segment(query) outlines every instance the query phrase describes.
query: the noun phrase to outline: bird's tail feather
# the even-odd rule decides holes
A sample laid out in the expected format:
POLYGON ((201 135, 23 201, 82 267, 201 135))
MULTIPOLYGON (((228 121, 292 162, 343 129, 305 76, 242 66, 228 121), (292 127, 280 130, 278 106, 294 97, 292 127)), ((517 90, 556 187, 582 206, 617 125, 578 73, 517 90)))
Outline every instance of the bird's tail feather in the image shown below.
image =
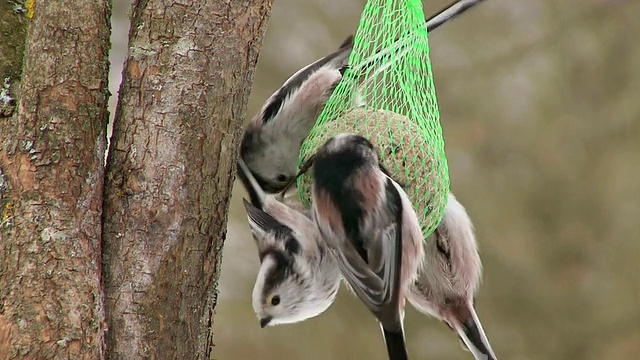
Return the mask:
POLYGON ((387 330, 383 328, 383 333, 388 353, 389 360, 408 360, 408 355, 406 349, 404 335, 402 330, 397 331, 393 331, 387 330))

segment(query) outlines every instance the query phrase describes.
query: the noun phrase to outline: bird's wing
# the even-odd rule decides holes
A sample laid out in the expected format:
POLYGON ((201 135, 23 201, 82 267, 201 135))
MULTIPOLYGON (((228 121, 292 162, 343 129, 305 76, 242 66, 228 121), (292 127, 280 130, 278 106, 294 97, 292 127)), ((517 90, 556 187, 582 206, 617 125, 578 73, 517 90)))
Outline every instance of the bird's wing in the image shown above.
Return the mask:
POLYGON ((266 233, 283 226, 283 224, 279 222, 269 214, 258 208, 245 199, 243 199, 247 215, 250 225, 252 229, 258 229, 266 233))
MULTIPOLYGON (((344 223, 340 227, 331 224, 331 220, 319 217, 314 208, 314 214, 322 235, 326 241, 334 242, 335 253, 343 276, 354 292, 379 319, 384 322, 387 313, 393 316, 397 311, 398 288, 401 270, 402 248, 402 207, 398 193, 392 183, 386 182, 387 191, 392 198, 390 199, 392 209, 387 209, 394 217, 390 218, 381 214, 371 214, 370 224, 366 228, 377 229, 379 225, 378 221, 384 221, 387 225, 380 230, 373 230, 362 235, 369 238, 361 239, 356 239, 354 234, 348 234, 344 230, 344 223), (367 249, 359 249, 360 244, 364 244, 365 240, 367 244, 367 249), (363 259, 362 253, 367 254, 367 260, 363 259)), ((316 198, 316 202, 326 200, 316 198)), ((327 205, 317 204, 322 207, 327 205)))
POLYGON ((292 230, 277 220, 269 214, 258 208, 245 199, 243 199, 252 234, 258 248, 261 261, 265 252, 275 244, 279 243, 286 248, 286 243, 293 235, 292 230))
POLYGON ((266 232, 270 231, 276 228, 284 226, 297 235, 296 238, 301 244, 305 252, 311 256, 315 256, 317 251, 317 246, 315 243, 317 236, 315 224, 303 214, 276 199, 273 195, 265 194, 255 178, 243 160, 239 159, 237 165, 237 173, 241 181, 245 187, 250 199, 250 203, 245 200, 245 207, 252 231, 260 249, 260 240, 266 238, 266 232))
POLYGON ((375 220, 377 224, 370 227, 373 231, 369 243, 367 251, 368 255, 368 263, 369 267, 381 281, 383 290, 382 304, 392 305, 395 309, 398 301, 401 271, 403 246, 402 239, 403 235, 402 220, 403 209, 402 204, 402 200, 398 191, 390 178, 386 177, 385 186, 385 207, 375 215, 375 220))
POLYGON ((280 88, 268 98, 263 106, 260 115, 264 124, 269 123, 280 110, 285 100, 309 78, 309 76, 325 65, 336 63, 331 67, 338 69, 346 63, 352 48, 352 42, 348 37, 338 50, 306 66, 299 70, 286 80, 280 88))
POLYGON ((387 293, 386 295, 387 286, 379 276, 370 269, 368 264, 363 260, 359 253, 349 241, 345 240, 342 247, 336 251, 336 257, 344 278, 349 284, 354 293, 360 298, 371 311, 377 314, 383 309, 386 304, 387 293))
POLYGON ((363 260, 360 254, 350 241, 344 241, 341 249, 335 253, 343 276, 350 286, 352 290, 385 327, 396 327, 399 321, 398 306, 399 295, 398 290, 401 260, 401 230, 399 226, 390 226, 382 232, 377 240, 381 243, 380 254, 370 258, 368 263, 363 260))

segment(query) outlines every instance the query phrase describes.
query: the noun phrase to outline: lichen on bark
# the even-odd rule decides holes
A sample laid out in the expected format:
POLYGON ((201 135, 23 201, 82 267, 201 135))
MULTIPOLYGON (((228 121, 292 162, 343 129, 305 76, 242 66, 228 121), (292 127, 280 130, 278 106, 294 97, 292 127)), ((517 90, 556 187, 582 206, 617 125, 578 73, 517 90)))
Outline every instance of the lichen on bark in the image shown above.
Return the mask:
POLYGON ((27 25, 29 20, 21 9, 24 9, 23 4, 6 0, 0 2, 0 118, 5 118, 11 116, 14 111, 20 83, 23 57, 27 25))

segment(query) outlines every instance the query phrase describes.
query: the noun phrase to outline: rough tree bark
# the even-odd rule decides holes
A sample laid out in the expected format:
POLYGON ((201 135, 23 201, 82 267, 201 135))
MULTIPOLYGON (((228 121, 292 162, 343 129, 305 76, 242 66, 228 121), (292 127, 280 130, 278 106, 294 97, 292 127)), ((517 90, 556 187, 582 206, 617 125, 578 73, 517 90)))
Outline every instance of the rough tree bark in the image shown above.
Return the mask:
POLYGON ((12 117, 0 118, 0 359, 15 358, 44 359, 56 358, 99 359, 104 357, 105 330, 104 301, 100 281, 101 214, 104 167, 105 134, 107 121, 109 25, 110 6, 104 0, 68 0, 63 7, 58 2, 41 0, 35 2, 35 16, 29 21, 22 74, 22 82, 16 110, 12 117))
POLYGON ((140 0, 134 4, 128 56, 123 72, 124 80, 122 85, 107 168, 107 178, 104 209, 104 263, 108 332, 108 357, 120 359, 160 358, 169 359, 209 359, 213 339, 212 326, 217 294, 216 289, 226 228, 228 206, 234 175, 238 140, 260 47, 272 0, 217 1, 201 0, 170 2, 159 0, 140 0))

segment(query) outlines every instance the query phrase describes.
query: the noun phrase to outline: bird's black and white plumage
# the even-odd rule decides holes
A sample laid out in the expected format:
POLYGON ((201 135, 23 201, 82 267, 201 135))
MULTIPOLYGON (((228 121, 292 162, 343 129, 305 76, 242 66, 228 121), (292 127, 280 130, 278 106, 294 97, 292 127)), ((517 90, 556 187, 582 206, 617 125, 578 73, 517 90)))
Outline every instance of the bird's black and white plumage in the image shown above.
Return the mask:
POLYGON ((290 77, 277 91, 268 98, 259 113, 255 115, 245 130, 241 144, 240 155, 262 188, 269 193, 280 192, 296 174, 299 151, 303 141, 307 137, 329 97, 342 77, 341 70, 345 66, 352 47, 352 36, 337 51, 303 68, 290 77))
POLYGON ((252 295, 253 308, 262 326, 299 322, 318 315, 325 311, 334 302, 339 286, 339 269, 333 257, 324 244, 315 223, 302 213, 280 201, 273 195, 265 194, 259 186, 242 160, 238 164, 238 172, 243 183, 247 189, 253 204, 244 200, 245 208, 254 239, 256 243, 261 264, 252 295))
POLYGON ((313 161, 312 213, 324 240, 334 252, 344 278, 352 290, 375 316, 381 324, 390 360, 407 359, 403 327, 405 292, 416 279, 416 273, 423 256, 422 235, 414 209, 401 187, 381 170, 376 151, 368 140, 358 135, 340 134, 327 141, 317 152, 313 161))
MULTIPOLYGON (((353 71, 365 77, 383 70, 391 58, 389 54, 397 55, 406 39, 399 39, 397 43, 375 54, 369 59, 365 59, 362 64, 348 64, 348 59, 353 48, 353 36, 349 36, 343 43, 338 50, 306 66, 295 73, 275 92, 267 100, 245 129, 240 148, 240 155, 264 191, 271 193, 277 193, 283 190, 297 174, 297 163, 301 145, 315 123, 326 102, 341 79, 347 65, 351 66, 353 71)), ((458 0, 427 20, 426 27, 430 32, 483 0, 458 0)), ((357 101, 363 100, 356 96, 357 101)))

